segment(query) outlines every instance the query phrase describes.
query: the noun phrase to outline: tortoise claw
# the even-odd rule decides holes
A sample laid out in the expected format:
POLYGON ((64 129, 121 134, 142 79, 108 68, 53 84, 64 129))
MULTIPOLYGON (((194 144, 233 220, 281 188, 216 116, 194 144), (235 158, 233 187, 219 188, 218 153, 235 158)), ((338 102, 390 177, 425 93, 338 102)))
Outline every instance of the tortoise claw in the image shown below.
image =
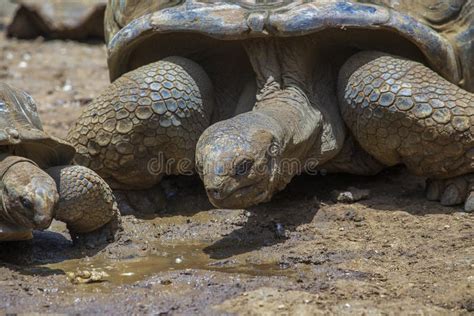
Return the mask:
POLYGON ((440 201, 441 204, 445 206, 450 206, 464 203, 464 209, 466 212, 470 212, 474 211, 474 180, 473 175, 468 174, 445 180, 431 179, 427 180, 426 191, 426 198, 431 201, 440 201))
POLYGON ((464 206, 464 210, 467 212, 474 212, 474 191, 471 191, 466 199, 464 206))
POLYGON ((456 178, 452 180, 448 180, 445 185, 444 192, 442 193, 440 203, 447 206, 461 204, 465 199, 467 193, 467 189, 468 185, 467 181, 461 177, 462 178, 456 178))

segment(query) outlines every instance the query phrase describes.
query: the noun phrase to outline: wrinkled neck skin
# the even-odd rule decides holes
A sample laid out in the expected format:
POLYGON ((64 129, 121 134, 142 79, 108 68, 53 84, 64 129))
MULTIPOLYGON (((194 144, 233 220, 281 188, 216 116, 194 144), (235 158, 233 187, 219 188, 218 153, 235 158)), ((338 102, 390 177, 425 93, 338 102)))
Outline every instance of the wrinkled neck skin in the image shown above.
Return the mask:
MULTIPOLYGON (((259 91, 254 109, 248 115, 258 114, 272 122, 272 131, 281 149, 276 158, 278 164, 282 165, 282 161, 297 161, 300 168, 282 168, 275 170, 270 185, 270 191, 277 191, 283 189, 291 180, 294 175, 305 172, 305 168, 311 158, 311 168, 321 165, 335 156, 341 150, 345 136, 345 131, 335 98, 336 93, 331 81, 332 70, 325 68, 323 61, 318 60, 317 45, 304 39, 299 38, 273 40, 258 40, 246 42, 245 47, 253 67, 257 75, 257 84, 259 91)), ((257 128, 256 125, 242 128, 257 128)))

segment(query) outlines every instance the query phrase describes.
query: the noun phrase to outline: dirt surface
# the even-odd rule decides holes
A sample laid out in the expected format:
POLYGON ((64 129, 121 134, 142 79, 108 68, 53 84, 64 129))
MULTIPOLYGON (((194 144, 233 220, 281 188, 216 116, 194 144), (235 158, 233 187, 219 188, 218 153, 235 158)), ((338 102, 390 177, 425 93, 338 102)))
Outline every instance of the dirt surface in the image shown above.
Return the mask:
MULTIPOLYGON (((221 210, 211 208, 198 178, 172 178, 166 180, 167 206, 161 213, 149 215, 123 214, 124 230, 120 241, 100 248, 74 247, 63 224, 57 223, 48 231, 35 233, 34 241, 0 244, 0 314, 22 312, 100 314, 146 313, 155 314, 255 314, 308 315, 333 313, 342 314, 468 314, 474 310, 474 214, 463 213, 461 208, 444 207, 424 199, 424 180, 408 175, 403 168, 394 168, 375 177, 333 176, 298 177, 287 189, 276 196, 272 202, 244 210, 221 210), (353 204, 334 203, 331 199, 332 190, 344 190, 349 186, 370 190, 369 198, 353 204), (65 274, 79 270, 107 272, 102 282, 86 284, 72 284, 65 274)), ((27 41, 5 40, 0 40, 0 80, 24 89, 36 98, 46 130, 52 134, 63 137, 84 106, 108 84, 105 50, 101 44, 86 44, 58 41, 27 41)))

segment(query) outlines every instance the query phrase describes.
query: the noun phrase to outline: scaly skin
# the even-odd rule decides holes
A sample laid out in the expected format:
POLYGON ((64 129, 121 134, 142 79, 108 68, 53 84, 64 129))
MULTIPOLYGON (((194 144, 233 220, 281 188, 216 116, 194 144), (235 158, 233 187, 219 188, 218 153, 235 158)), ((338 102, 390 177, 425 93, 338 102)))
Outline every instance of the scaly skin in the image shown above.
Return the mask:
POLYGON ((109 182, 113 189, 148 189, 158 182, 164 174, 188 174, 193 172, 195 146, 199 136, 210 123, 213 100, 211 83, 201 67, 188 59, 177 57, 171 57, 166 59, 141 67, 124 75, 113 83, 84 111, 74 127, 69 133, 68 140, 77 150, 75 161, 92 169, 109 182))
POLYGON ((341 70, 339 88, 342 114, 345 121, 361 146, 378 160, 387 165, 404 163, 411 172, 433 178, 448 178, 473 172, 474 142, 474 96, 445 80, 422 64, 405 59, 368 52, 365 52, 352 57, 341 70))
MULTIPOLYGON (((119 221, 119 212, 114 197, 110 188, 94 171, 82 166, 57 166, 45 170, 56 182, 59 195, 59 200, 56 208, 55 219, 65 222, 72 235, 83 234, 92 232, 111 222, 115 222, 119 221)), ((116 234, 116 230, 109 233, 116 234)))
POLYGON ((472 189, 474 166, 474 95, 450 83, 420 63, 392 56, 374 52, 364 52, 351 57, 341 69, 339 79, 339 95, 342 114, 346 123, 362 148, 385 165, 405 164, 411 172, 433 179, 454 179, 443 181, 431 181, 428 187, 428 197, 433 200, 441 200, 444 205, 452 205, 466 202, 465 207, 466 211, 472 211, 472 189))

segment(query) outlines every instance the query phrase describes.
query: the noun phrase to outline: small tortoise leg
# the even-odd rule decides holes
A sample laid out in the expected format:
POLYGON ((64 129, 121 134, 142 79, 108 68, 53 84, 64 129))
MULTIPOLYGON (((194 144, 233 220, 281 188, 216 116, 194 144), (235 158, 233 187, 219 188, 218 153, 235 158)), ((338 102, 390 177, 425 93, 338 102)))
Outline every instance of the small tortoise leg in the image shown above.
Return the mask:
POLYGON ((474 172, 474 95, 447 81, 422 64, 397 57, 375 52, 363 52, 352 56, 340 70, 338 91, 342 116, 361 147, 383 164, 390 166, 402 163, 413 173, 428 177, 427 198, 434 200, 440 200, 443 205, 451 205, 465 203, 465 211, 472 211, 474 202, 472 190, 472 179, 474 172))
POLYGON ((213 95, 211 82, 204 70, 196 63, 188 59, 180 57, 170 57, 144 66, 125 74, 114 82, 97 98, 87 107, 68 136, 68 140, 77 150, 75 162, 93 169, 109 183, 114 190, 127 190, 128 201, 139 210, 145 208, 148 214, 157 210, 150 210, 151 204, 156 197, 148 192, 139 192, 135 190, 148 190, 160 182, 164 175, 188 175, 194 172, 195 147, 200 135, 210 124, 213 106, 213 95), (146 200, 151 203, 134 203, 134 201, 143 200, 144 194, 149 196, 146 200))
POLYGON ((47 169, 46 171, 55 181, 57 185, 59 194, 59 201, 55 211, 55 219, 66 223, 74 242, 83 239, 93 240, 96 243, 111 242, 117 239, 119 231, 121 230, 120 219, 120 214, 114 197, 110 188, 106 182, 93 171, 83 166, 58 166, 47 169))

